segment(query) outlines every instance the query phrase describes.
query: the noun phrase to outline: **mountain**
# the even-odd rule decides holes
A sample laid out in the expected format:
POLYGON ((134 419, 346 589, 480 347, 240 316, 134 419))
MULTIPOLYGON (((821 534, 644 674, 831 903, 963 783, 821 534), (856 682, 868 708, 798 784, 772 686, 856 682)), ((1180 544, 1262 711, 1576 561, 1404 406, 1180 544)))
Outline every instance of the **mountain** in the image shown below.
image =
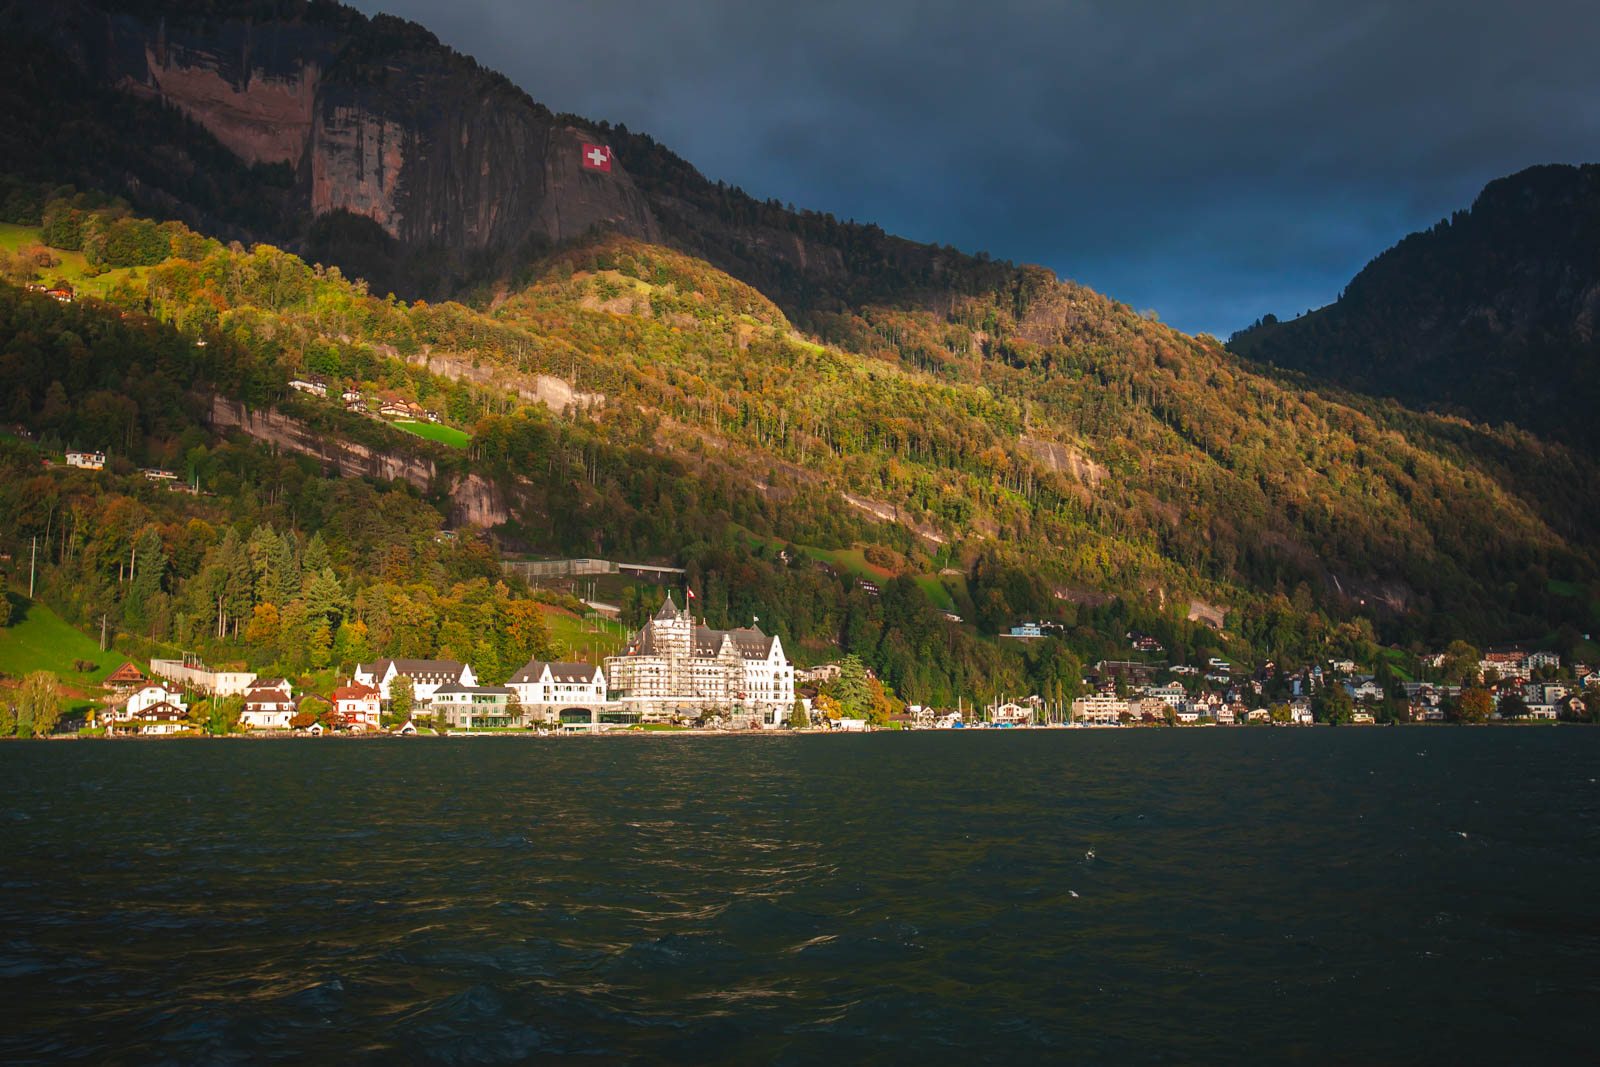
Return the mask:
POLYGON ((375 288, 438 300, 508 274, 537 255, 595 229, 679 246, 775 296, 790 314, 838 310, 871 297, 903 297, 929 288, 971 290, 1004 283, 1015 267, 890 236, 874 225, 841 222, 824 213, 795 211, 712 181, 649 137, 570 115, 554 115, 504 78, 444 46, 425 28, 386 15, 369 18, 339 4, 298 0, 154 3, 147 0, 67 0, 43 6, 14 0, 0 7, 0 58, 8 69, 0 100, 20 122, 0 133, 0 146, 27 177, 113 191, 153 214, 180 217, 197 230, 248 241, 264 240, 368 278, 375 288), (608 174, 585 169, 580 160, 584 143, 608 144, 616 154, 608 174))
MULTIPOLYGON (((1286 377, 1036 267, 1000 263, 758 199, 712 182, 649 137, 546 110, 416 26, 323 3, 68 3, 4 9, 0 102, 19 119, 0 128, 10 175, 0 182, 8 279, 36 283, 71 269, 81 297, 65 312, 42 296, 6 291, 0 393, 13 416, 54 445, 106 447, 127 463, 195 467, 214 486, 241 537, 256 523, 314 531, 344 545, 362 509, 330 508, 332 471, 425 498, 432 523, 490 528, 497 548, 678 562, 689 569, 717 626, 759 613, 817 657, 853 650, 912 699, 1006 691, 1056 651, 1011 649, 993 636, 1023 618, 1057 622, 1064 636, 1044 647, 1085 659, 1126 654, 1126 631, 1155 632, 1172 652, 1300 662, 1332 652, 1369 659, 1371 640, 1437 643, 1588 630, 1600 549, 1594 460, 1514 427, 1489 428, 1286 377), (288 388, 310 374, 368 398, 435 408, 464 449, 424 448, 391 426, 288 388), (575 155, 591 139, 616 150, 610 174, 583 171, 575 155), (121 324, 148 315, 164 330, 154 348, 121 324), (878 601, 853 579, 887 582, 878 601)), ((108 545, 90 560, 58 547, 62 582, 98 598, 68 613, 112 612, 119 591, 89 578, 141 521, 82 492, 72 502, 108 545)), ((359 593, 386 582, 387 556, 351 549, 339 578, 359 593)), ((208 601, 174 571, 169 589, 187 605, 168 633, 193 640, 208 601)), ((59 532, 49 509, 32 508, 37 533, 59 532)))
POLYGON ((1471 207, 1421 233, 1412 234, 1364 267, 1335 303, 1290 321, 1266 320, 1233 336, 1229 349, 1249 359, 1299 371, 1358 390, 1495 424, 1510 422, 1593 453, 1600 452, 1600 424, 1593 418, 1600 392, 1600 166, 1538 166, 1488 184, 1471 207))

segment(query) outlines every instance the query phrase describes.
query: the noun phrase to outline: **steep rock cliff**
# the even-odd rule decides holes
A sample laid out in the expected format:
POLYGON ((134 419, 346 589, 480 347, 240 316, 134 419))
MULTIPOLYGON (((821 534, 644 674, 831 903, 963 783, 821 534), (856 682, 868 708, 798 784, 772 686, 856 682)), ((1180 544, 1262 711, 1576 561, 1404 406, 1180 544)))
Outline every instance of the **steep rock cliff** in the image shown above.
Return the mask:
MULTIPOLYGON (((43 34, 93 82, 182 111, 247 165, 282 164, 292 172, 303 217, 345 211, 369 219, 406 246, 480 252, 571 239, 598 225, 653 242, 662 236, 650 207, 620 162, 608 174, 582 167, 582 144, 601 139, 598 131, 556 118, 501 78, 445 48, 421 28, 381 17, 370 22, 342 8, 319 20, 173 17, 68 2, 51 8, 13 9, 8 13, 43 34)), ((292 246, 299 233, 261 234, 292 246)), ((155 175, 139 177, 146 184, 160 184, 155 175)))
POLYGON ((266 240, 344 269, 405 297, 445 298, 514 273, 551 244, 576 238, 597 226, 682 249, 757 287, 803 326, 816 326, 814 316, 890 301, 941 309, 955 293, 1013 286, 1016 267, 949 249, 899 239, 874 226, 788 208, 712 181, 652 138, 601 122, 553 115, 501 76, 448 49, 422 27, 383 15, 370 18, 334 3, 290 0, 0 0, 0 73, 0 103, 20 107, 28 128, 0 132, 0 152, 39 160, 36 177, 121 192, 151 214, 181 217, 199 230, 245 240, 266 240), (610 174, 583 168, 579 152, 586 141, 608 145, 615 151, 610 174), (57 115, 36 111, 40 95, 57 100, 57 115))

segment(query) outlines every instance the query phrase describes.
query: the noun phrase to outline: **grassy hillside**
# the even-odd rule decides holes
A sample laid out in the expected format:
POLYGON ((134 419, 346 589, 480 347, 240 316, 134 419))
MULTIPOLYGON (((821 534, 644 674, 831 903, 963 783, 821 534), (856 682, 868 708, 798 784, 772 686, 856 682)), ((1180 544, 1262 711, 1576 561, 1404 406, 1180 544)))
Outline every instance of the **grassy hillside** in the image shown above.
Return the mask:
MULTIPOLYGON (((112 295, 127 304, 147 296, 158 314, 188 329, 219 331, 288 373, 314 373, 442 408, 450 422, 473 427, 472 459, 503 478, 516 479, 532 401, 551 378, 565 380, 588 407, 590 433, 757 487, 782 512, 784 499, 832 497, 870 524, 896 514, 894 548, 910 556, 941 550, 967 567, 986 545, 1037 568, 1044 582, 1182 602, 1193 596, 1238 608, 1267 592, 1305 586, 1311 601, 1345 612, 1379 604, 1395 615, 1466 617, 1468 627, 1546 609, 1503 596, 1532 559, 1558 580, 1586 581, 1593 568, 1585 525, 1562 511, 1563 494, 1530 493, 1527 471, 1553 465, 1515 436, 1495 442, 1492 450, 1444 420, 1363 406, 1256 375, 1211 340, 1187 338, 1083 288, 1027 273, 1015 291, 951 301, 945 311, 872 307, 827 321, 827 343, 803 337, 762 294, 692 258, 633 242, 605 240, 550 257, 523 290, 498 295, 491 309, 379 301, 341 277, 264 247, 239 255, 210 242, 146 271, 146 293, 127 283, 112 295)), ((636 554, 672 553, 676 547, 596 499, 576 513, 604 528, 599 539, 636 554)), ((516 521, 523 538, 554 521, 556 535, 533 547, 593 553, 594 548, 561 545, 560 515, 534 505, 516 521)), ((852 541, 815 538, 816 509, 780 536, 827 551, 848 551, 852 541)), ((602 491, 594 469, 582 481, 602 491)))
POLYGON ((442 443, 455 448, 465 448, 470 444, 471 435, 461 430, 448 426, 418 421, 397 419, 390 422, 393 426, 422 438, 442 443))
POLYGON ((36 601, 30 603, 24 595, 10 593, 13 609, 12 625, 0 629, 0 674, 18 678, 38 669, 52 671, 68 684, 80 686, 97 684, 127 659, 114 650, 101 651, 97 642, 64 621, 47 606, 36 601), (93 662, 94 668, 86 672, 78 670, 78 661, 93 662))
POLYGON ((581 659, 587 662, 597 663, 620 650, 626 641, 627 631, 620 623, 602 619, 585 618, 564 609, 548 608, 545 612, 545 621, 550 635, 552 655, 565 660, 581 659))
MULTIPOLYGON (((104 268, 92 267, 83 253, 50 248, 48 257, 55 262, 48 266, 41 266, 32 272, 34 280, 50 283, 60 280, 65 281, 78 291, 103 297, 138 273, 136 268, 104 268)), ((0 252, 14 254, 25 249, 41 247, 41 227, 0 222, 0 252)), ((29 280, 19 276, 11 280, 29 280)))

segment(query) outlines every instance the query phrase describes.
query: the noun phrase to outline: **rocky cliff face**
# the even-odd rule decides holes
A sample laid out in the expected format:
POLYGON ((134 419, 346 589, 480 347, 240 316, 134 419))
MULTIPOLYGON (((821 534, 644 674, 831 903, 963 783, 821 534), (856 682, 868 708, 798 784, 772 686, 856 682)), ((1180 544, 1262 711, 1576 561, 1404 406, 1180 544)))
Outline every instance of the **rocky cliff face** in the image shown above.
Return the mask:
MULTIPOLYGON (((96 82, 181 110, 247 164, 283 164, 293 172, 303 213, 314 216, 342 210, 367 218, 404 245, 470 252, 515 248, 533 239, 554 242, 577 237, 598 224, 644 240, 660 240, 660 229, 645 199, 619 162, 607 174, 582 167, 582 144, 604 140, 596 131, 560 121, 503 80, 442 47, 426 31, 390 20, 367 21, 347 10, 331 21, 173 18, 104 10, 92 4, 68 2, 26 16, 96 82)), ((266 235, 290 243, 292 235, 266 235)))
MULTIPOLYGON (((439 487, 437 466, 426 458, 392 452, 376 452, 363 445, 317 433, 299 421, 273 409, 251 410, 241 403, 219 396, 212 396, 205 422, 218 431, 238 430, 255 439, 294 453, 315 457, 343 477, 367 477, 387 481, 399 479, 425 491, 439 487)), ((450 499, 451 526, 474 525, 489 529, 509 521, 514 503, 502 489, 476 473, 452 476, 444 486, 450 499)))
POLYGON ((803 326, 807 315, 875 302, 920 303, 936 310, 953 293, 1013 286, 1013 266, 893 237, 874 226, 784 208, 714 182, 646 135, 550 113, 504 79, 445 47, 423 28, 381 14, 371 19, 338 4, 280 0, 0 0, 0 101, 18 107, 28 121, 8 138, 0 127, 0 150, 38 158, 51 180, 117 191, 151 214, 180 217, 198 230, 235 239, 271 241, 411 298, 441 299, 515 271, 551 243, 577 238, 597 226, 694 254, 761 290, 803 326), (583 168, 581 146, 592 141, 614 149, 610 174, 583 168), (45 120, 34 113, 41 86, 62 105, 45 120))

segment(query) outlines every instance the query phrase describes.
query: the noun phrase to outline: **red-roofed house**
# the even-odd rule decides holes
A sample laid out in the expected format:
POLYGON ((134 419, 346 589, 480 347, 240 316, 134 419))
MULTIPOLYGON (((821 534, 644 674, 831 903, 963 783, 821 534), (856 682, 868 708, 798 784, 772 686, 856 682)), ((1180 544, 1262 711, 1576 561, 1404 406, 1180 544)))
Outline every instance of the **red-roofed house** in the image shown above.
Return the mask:
POLYGON ((332 693, 334 712, 345 725, 354 730, 377 730, 380 725, 381 691, 376 687, 353 682, 346 686, 335 688, 332 693))
POLYGON ((130 691, 147 683, 149 679, 133 662, 126 662, 105 678, 104 685, 119 692, 130 691))

